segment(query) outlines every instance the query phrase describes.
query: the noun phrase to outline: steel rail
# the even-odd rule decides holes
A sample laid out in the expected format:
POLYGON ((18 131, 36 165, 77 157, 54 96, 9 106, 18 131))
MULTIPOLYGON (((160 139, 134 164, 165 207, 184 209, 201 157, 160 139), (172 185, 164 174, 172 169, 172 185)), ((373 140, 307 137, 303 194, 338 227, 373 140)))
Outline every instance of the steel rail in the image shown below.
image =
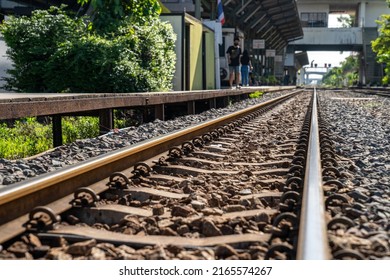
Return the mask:
POLYGON ((330 251, 328 243, 325 216, 325 211, 324 198, 322 184, 322 173, 319 136, 319 129, 317 115, 317 94, 314 87, 310 132, 306 165, 302 204, 300 220, 298 243, 297 259, 304 260, 326 260, 330 258, 330 251))
POLYGON ((256 111, 264 107, 284 100, 293 96, 302 90, 298 90, 291 93, 245 109, 240 110, 231 114, 208 121, 159 137, 144 141, 132 146, 120 149, 116 151, 105 154, 78 164, 15 184, 0 189, 0 244, 10 238, 14 237, 15 233, 12 228, 17 227, 19 230, 18 234, 22 233, 23 228, 22 224, 27 222, 27 215, 34 207, 51 204, 57 201, 64 211, 69 208, 69 201, 64 203, 61 199, 68 199, 78 188, 94 184, 109 177, 112 173, 125 170, 139 162, 146 160, 167 151, 174 146, 180 145, 184 142, 209 132, 232 121, 256 111))

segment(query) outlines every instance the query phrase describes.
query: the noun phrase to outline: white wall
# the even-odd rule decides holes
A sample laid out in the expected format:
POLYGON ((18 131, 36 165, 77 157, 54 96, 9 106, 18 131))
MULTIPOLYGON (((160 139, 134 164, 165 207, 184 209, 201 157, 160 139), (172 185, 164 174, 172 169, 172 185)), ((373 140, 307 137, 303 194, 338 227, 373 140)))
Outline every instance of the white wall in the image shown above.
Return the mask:
POLYGON ((377 22, 376 24, 375 20, 379 19, 380 16, 384 14, 390 14, 390 9, 385 1, 382 2, 384 3, 380 3, 374 2, 376 3, 367 2, 366 7, 365 26, 366 27, 377 27, 377 22))
POLYGON ((329 13, 329 5, 327 4, 299 4, 299 2, 297 6, 299 14, 303 12, 324 12, 329 13))
POLYGON ((363 41, 362 40, 362 28, 347 28, 349 29, 341 28, 303 28, 304 32, 304 38, 299 40, 294 41, 290 43, 291 45, 298 44, 321 45, 361 45, 363 41))
POLYGON ((0 2, 0 6, 3 8, 9 9, 14 7, 17 6, 21 6, 25 7, 27 5, 22 4, 7 0, 1 0, 0 2))
POLYGON ((183 52, 182 37, 184 33, 183 28, 183 15, 175 15, 163 14, 165 15, 160 15, 160 20, 163 21, 168 22, 172 25, 174 32, 177 35, 175 45, 176 60, 174 77, 172 82, 173 84, 173 90, 178 91, 182 90, 182 68, 183 58, 182 60, 183 52))
MULTIPOLYGON (((5 81, 4 81, 1 79, 8 76, 8 73, 7 75, 6 70, 12 68, 12 61, 6 57, 6 53, 7 47, 3 39, 1 33, 0 36, 0 87, 5 85, 5 81)), ((4 92, 6 91, 0 88, 0 92, 4 92)))

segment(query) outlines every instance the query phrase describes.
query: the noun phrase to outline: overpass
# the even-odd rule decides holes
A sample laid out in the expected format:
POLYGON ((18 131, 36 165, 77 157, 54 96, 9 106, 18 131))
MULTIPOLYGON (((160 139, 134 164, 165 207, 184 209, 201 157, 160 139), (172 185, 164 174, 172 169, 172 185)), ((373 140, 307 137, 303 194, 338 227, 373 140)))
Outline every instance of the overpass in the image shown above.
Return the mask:
MULTIPOLYGON (((376 62, 376 56, 371 47, 371 41, 376 39, 378 35, 376 20, 383 14, 390 14, 390 10, 386 1, 382 0, 360 1, 362 0, 297 0, 297 6, 304 34, 303 38, 289 43, 287 50, 287 56, 294 56, 296 52, 317 51, 349 51, 356 52, 359 56, 360 65, 359 74, 359 82, 364 85, 374 82, 380 82, 383 75, 383 71, 381 65, 376 62), (330 14, 345 14, 350 15, 352 19, 351 26, 343 28, 328 28, 328 19, 330 14)), ((301 77, 302 82, 305 79, 301 77)), ((291 64, 285 66, 293 66, 291 64)))
POLYGON ((312 65, 303 67, 299 70, 299 74, 297 80, 297 84, 303 84, 308 85, 306 84, 311 84, 315 81, 316 84, 321 84, 323 76, 325 76, 332 68, 333 67, 327 65, 326 67, 319 67, 312 65))

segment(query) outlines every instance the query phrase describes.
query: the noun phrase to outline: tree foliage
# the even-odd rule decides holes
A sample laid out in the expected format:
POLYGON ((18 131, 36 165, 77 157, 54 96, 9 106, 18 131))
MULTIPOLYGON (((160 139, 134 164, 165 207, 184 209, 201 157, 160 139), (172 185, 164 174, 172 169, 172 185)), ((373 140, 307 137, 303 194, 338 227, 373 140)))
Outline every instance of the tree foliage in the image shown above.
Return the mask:
POLYGON ((127 25, 128 22, 144 25, 151 21, 157 19, 161 11, 161 8, 157 0, 77 0, 80 4, 84 5, 90 2, 93 8, 92 16, 94 25, 90 26, 100 34, 109 35, 115 35, 120 28, 127 25))
POLYGON ((62 9, 52 8, 48 11, 35 11, 31 17, 12 17, 1 25, 0 29, 9 48, 7 54, 13 62, 13 69, 7 71, 11 76, 5 79, 7 83, 6 88, 10 90, 15 89, 20 91, 35 92, 47 91, 46 82, 44 76, 46 69, 48 60, 56 53, 58 45, 68 41, 75 41, 84 34, 85 26, 81 19, 71 19, 62 9))
MULTIPOLYGON (((382 15, 381 18, 377 22, 379 26, 379 35, 376 40, 372 41, 372 47, 373 51, 377 53, 377 60, 379 63, 383 63, 384 67, 385 74, 382 81, 384 84, 388 84, 390 80, 390 15, 382 15)), ((390 1, 388 0, 387 1, 390 8, 390 1)))
POLYGON ((33 12, 31 17, 12 17, 0 26, 1 31, 9 48, 8 54, 14 64, 6 85, 6 89, 27 92, 136 92, 169 90, 172 86, 172 81, 175 65, 175 56, 174 49, 175 35, 170 25, 159 20, 160 7, 157 0, 92 0, 91 3, 94 7, 92 15, 78 18, 66 12, 65 7, 57 8, 53 7, 48 10, 33 12))
POLYGON ((323 78, 322 83, 334 87, 351 86, 358 83, 359 62, 358 57, 352 55, 348 57, 347 56, 346 60, 341 63, 341 67, 335 67, 330 70, 323 78))
POLYGON ((342 28, 349 28, 353 26, 355 19, 355 17, 350 15, 345 15, 347 16, 340 15, 337 19, 337 20, 341 25, 342 28))

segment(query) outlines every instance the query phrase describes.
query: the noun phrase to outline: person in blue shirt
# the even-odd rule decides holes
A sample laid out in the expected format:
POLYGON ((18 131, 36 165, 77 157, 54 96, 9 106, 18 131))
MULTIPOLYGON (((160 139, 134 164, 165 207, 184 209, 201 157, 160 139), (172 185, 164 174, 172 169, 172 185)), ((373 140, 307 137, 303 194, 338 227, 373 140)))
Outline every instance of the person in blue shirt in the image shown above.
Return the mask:
POLYGON ((246 50, 244 50, 242 55, 240 58, 241 69, 241 73, 242 79, 241 79, 243 87, 244 86, 249 86, 249 74, 252 69, 252 66, 248 51, 246 50))

